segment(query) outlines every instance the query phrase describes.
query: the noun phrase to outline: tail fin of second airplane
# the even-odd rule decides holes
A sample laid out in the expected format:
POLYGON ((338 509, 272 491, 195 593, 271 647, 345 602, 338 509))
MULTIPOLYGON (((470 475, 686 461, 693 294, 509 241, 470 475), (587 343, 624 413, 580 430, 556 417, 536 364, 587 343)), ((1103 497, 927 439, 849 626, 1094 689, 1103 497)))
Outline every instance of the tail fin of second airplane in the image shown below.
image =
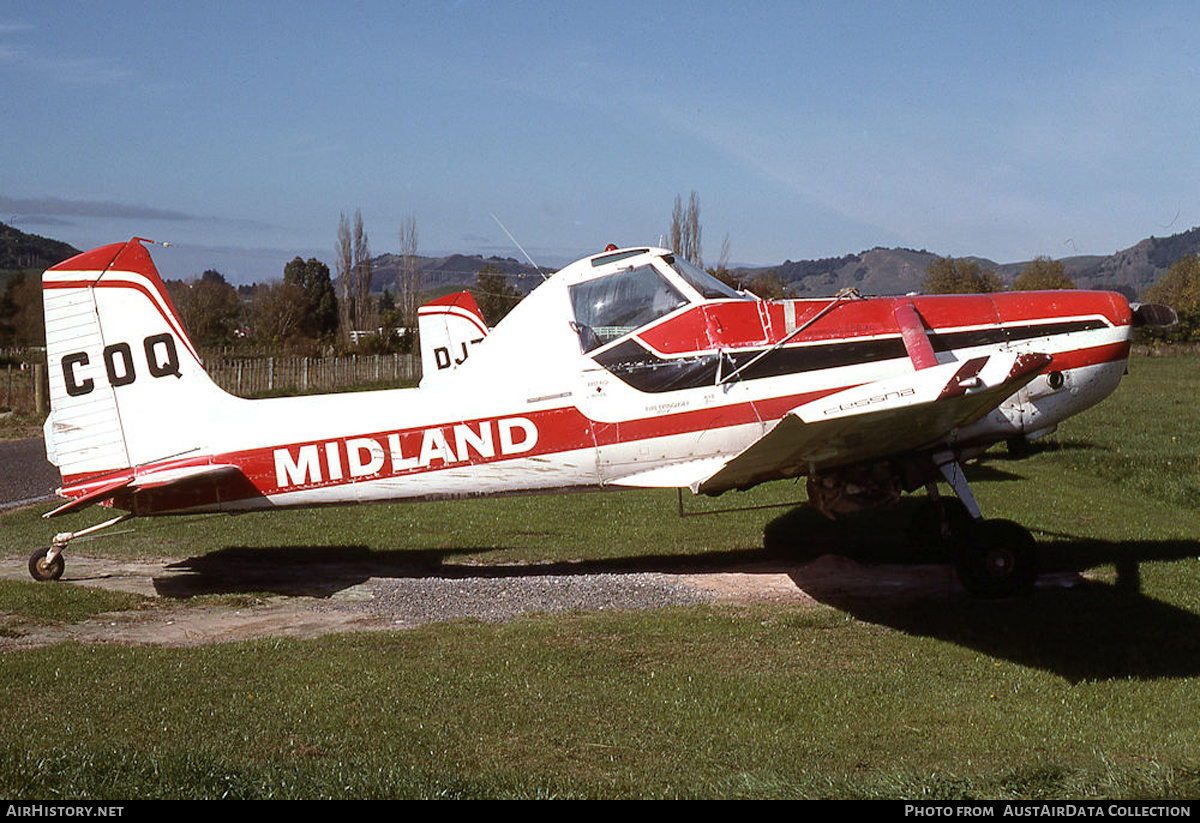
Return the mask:
POLYGON ((60 469, 66 486, 153 461, 200 451, 210 435, 215 410, 237 400, 224 392, 209 379, 142 241, 137 238, 80 254, 44 272, 43 289, 51 411, 44 428, 48 458, 60 469))
POLYGON ((489 332, 477 303, 469 292, 464 291, 447 295, 420 307, 418 311, 419 336, 422 361, 422 387, 434 384, 465 363, 468 359, 471 347, 482 342, 489 332))

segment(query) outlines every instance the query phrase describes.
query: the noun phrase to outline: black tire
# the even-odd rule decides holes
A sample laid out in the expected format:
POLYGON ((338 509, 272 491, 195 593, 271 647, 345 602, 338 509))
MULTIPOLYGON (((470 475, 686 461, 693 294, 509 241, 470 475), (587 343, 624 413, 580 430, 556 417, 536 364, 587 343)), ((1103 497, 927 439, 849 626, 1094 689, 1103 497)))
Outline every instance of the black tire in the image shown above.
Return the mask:
POLYGON ((964 504, 957 497, 941 497, 937 499, 924 499, 915 511, 909 524, 908 535, 911 546, 919 552, 928 552, 945 561, 951 560, 955 555, 956 547, 966 540, 973 530, 974 522, 964 504))
POLYGON ((29 570, 32 577, 39 582, 59 580, 65 570, 65 562, 62 552, 58 554, 52 562, 46 562, 48 547, 35 551, 29 558, 29 570))
POLYGON ((970 538, 958 548, 957 570, 960 580, 970 594, 986 598, 997 598, 1013 596, 1032 588, 1037 576, 1037 546, 1032 536, 1025 528, 1014 522, 1005 520, 988 520, 977 523, 970 538))

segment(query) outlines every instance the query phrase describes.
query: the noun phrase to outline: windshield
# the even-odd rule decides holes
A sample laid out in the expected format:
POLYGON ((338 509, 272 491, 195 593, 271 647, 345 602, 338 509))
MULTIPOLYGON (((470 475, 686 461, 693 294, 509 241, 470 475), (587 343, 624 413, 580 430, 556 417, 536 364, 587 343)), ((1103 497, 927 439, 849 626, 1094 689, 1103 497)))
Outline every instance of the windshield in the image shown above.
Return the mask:
POLYGON ((587 352, 625 335, 686 304, 685 297, 651 266, 643 265, 605 277, 569 287, 570 295, 583 351, 587 352))
POLYGON ((669 255, 664 257, 677 273, 705 299, 751 299, 708 273, 693 263, 675 255, 669 255))

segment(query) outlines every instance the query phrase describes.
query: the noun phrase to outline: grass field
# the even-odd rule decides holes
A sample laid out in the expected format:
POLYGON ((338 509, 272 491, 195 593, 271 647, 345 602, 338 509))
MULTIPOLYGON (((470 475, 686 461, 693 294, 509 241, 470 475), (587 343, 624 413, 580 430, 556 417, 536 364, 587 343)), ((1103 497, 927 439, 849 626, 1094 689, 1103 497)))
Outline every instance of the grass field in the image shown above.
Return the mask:
MULTIPOLYGON (((1115 396, 1064 426, 1022 461, 991 453, 969 471, 986 514, 1018 520, 1035 531, 1046 567, 1084 570, 1090 584, 989 603, 956 596, 904 602, 885 599, 785 606, 681 607, 648 612, 582 613, 493 624, 467 621, 400 631, 177 648, 66 644, 0 655, 0 796, 15 799, 404 797, 1121 798, 1200 798, 1200 414, 1200 358, 1138 358, 1115 396)), ((819 549, 796 547, 796 564, 829 547, 829 527, 806 512, 757 511, 678 519, 674 493, 632 492, 343 509, 149 523, 75 549, 92 555, 185 557, 235 547, 360 547, 373 552, 426 553, 446 564, 592 560, 617 569, 760 556, 763 530, 794 521, 819 549)), ((10 581, 0 586, 0 632, 34 621, 72 622, 97 613, 144 606, 137 597, 10 581)), ((851 518, 841 526, 844 550, 862 559, 898 560, 902 512, 851 518)), ((49 530, 35 510, 0 519, 9 550, 44 544, 49 530)), ((715 503, 760 503, 804 496, 790 483, 715 503)))

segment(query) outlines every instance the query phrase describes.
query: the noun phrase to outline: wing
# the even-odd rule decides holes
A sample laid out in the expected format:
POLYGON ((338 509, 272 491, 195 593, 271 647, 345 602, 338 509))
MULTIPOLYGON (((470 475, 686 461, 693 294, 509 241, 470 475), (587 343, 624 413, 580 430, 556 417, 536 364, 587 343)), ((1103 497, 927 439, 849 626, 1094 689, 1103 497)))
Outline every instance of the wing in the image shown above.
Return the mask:
POLYGON ((811 474, 832 468, 924 450, 948 441, 956 430, 985 416, 1037 375, 1052 359, 1047 355, 1006 353, 935 366, 847 389, 790 410, 772 430, 705 479, 691 484, 693 492, 715 494, 734 488, 746 488, 767 480, 811 474))

